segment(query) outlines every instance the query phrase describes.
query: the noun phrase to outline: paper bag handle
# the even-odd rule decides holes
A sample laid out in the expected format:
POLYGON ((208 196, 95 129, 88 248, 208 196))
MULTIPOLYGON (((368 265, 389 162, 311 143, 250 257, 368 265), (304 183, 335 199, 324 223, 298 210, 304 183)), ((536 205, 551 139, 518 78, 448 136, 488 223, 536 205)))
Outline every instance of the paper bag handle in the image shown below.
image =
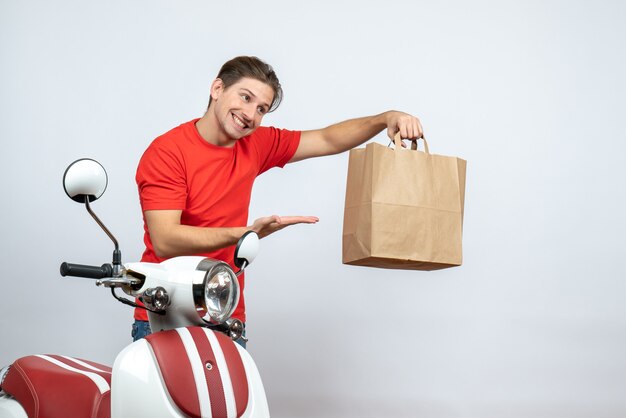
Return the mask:
MULTIPOLYGON (((417 150, 417 141, 418 139, 422 139, 424 144, 424 149, 426 154, 430 154, 428 144, 424 136, 421 136, 423 137, 417 139, 413 139, 411 142, 411 150, 417 150)), ((398 150, 402 148, 400 131, 394 136, 394 141, 396 150, 398 150)))

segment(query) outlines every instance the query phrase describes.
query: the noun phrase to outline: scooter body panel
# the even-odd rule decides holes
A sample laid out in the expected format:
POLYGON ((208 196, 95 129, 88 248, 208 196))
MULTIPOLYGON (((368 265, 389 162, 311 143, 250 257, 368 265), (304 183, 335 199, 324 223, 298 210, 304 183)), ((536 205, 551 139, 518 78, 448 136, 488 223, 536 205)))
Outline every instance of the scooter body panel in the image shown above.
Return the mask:
POLYGON ((164 386, 152 351, 148 343, 144 338, 128 346, 117 356, 113 368, 111 391, 111 418, 118 418, 148 416, 171 417, 186 417, 172 402, 164 386))
POLYGON ((257 367, 247 351, 223 335, 201 327, 190 327, 157 333, 131 344, 119 354, 114 364, 111 397, 111 418, 146 416, 173 417, 210 416, 214 418, 255 417, 270 417, 264 389, 257 367))
POLYGON ((270 417, 268 404, 263 384, 257 367, 251 356, 246 349, 242 348, 239 344, 235 344, 240 354, 245 367, 248 381, 249 394, 248 407, 241 417, 244 418, 261 418, 270 417))
POLYGON ((28 418, 28 417, 25 411, 18 401, 6 394, 0 392, 0 417, 7 418, 28 418))

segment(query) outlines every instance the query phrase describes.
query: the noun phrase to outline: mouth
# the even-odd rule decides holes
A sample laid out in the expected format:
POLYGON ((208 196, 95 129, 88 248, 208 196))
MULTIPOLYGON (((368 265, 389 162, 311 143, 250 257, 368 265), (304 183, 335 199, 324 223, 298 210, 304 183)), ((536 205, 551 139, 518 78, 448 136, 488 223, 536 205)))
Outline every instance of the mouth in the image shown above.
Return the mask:
POLYGON ((238 116, 233 113, 232 116, 234 123, 242 130, 248 129, 249 127, 249 125, 242 119, 238 116))

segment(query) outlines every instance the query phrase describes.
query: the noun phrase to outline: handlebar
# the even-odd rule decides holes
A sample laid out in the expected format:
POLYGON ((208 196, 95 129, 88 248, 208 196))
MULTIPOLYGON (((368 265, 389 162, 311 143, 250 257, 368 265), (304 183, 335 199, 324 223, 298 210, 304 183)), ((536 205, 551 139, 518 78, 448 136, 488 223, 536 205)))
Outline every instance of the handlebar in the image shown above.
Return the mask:
POLYGON ((60 273, 62 277, 69 276, 80 277, 96 279, 101 279, 103 278, 112 277, 113 273, 113 269, 111 264, 104 264, 100 267, 96 266, 85 265, 63 262, 60 267, 60 273))

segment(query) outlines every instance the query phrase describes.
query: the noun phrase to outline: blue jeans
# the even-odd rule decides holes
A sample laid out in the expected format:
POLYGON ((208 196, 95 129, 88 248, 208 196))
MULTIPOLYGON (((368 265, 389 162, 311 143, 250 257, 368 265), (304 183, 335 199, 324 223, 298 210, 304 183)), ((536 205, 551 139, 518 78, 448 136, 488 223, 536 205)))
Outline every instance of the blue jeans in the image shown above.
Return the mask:
MULTIPOLYGON (((150 326, 148 321, 134 320, 136 321, 132 324, 132 328, 131 335, 134 342, 149 335, 152 333, 150 326)), ((245 349, 246 347, 246 342, 241 338, 235 341, 245 349)), ((244 326, 243 336, 245 337, 246 332, 245 331, 245 324, 244 326)))
POLYGON ((132 325, 131 335, 133 339, 133 342, 146 337, 146 336, 151 334, 151 329, 148 321, 135 320, 135 321, 132 325))

